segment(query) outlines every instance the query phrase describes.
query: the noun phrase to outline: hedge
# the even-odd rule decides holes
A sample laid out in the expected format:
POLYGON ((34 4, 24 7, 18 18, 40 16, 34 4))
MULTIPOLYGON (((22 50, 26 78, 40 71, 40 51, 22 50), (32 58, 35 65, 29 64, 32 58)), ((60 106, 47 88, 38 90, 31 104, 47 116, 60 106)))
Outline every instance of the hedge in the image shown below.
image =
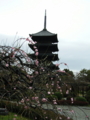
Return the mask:
POLYGON ((84 106, 89 105, 89 103, 84 101, 78 101, 74 100, 72 104, 71 100, 57 100, 57 104, 60 105, 75 105, 84 106))

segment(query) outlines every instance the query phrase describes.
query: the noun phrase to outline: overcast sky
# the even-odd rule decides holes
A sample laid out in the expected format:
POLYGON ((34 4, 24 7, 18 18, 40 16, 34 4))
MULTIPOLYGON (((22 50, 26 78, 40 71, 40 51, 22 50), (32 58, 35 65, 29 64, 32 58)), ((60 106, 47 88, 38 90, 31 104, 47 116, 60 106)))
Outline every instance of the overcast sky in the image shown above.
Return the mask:
MULTIPOLYGON (((59 51, 58 53, 60 60, 58 63, 63 62, 67 63, 69 67, 69 69, 75 72, 79 72, 82 68, 90 69, 90 0, 0 0, 0 44, 2 44, 11 45, 17 38, 24 37, 28 37, 29 35, 30 34, 38 32, 42 30, 44 26, 44 18, 45 8, 47 11, 47 30, 58 35, 58 41, 59 41, 58 45, 59 51)), ((61 64, 60 68, 62 69, 67 67, 61 64)), ((25 43, 26 49, 28 43, 25 43)))

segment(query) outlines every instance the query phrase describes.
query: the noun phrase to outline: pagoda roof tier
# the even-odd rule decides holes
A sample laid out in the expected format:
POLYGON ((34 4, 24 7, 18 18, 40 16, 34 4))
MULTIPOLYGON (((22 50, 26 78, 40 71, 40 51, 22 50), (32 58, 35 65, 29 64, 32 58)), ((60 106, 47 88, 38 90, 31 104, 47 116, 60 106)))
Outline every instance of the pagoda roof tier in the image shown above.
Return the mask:
POLYGON ((32 34, 28 34, 31 36, 57 36, 57 34, 49 32, 47 29, 43 29, 42 31, 32 34))
POLYGON ((55 52, 59 51, 57 45, 58 44, 48 44, 50 43, 46 44, 42 43, 43 44, 40 43, 38 43, 34 45, 33 44, 29 44, 30 48, 34 51, 34 49, 35 51, 34 46, 36 46, 38 50, 38 51, 42 52, 40 51, 46 51, 44 52, 48 51, 55 52))
POLYGON ((28 54, 28 57, 29 55, 32 59, 36 59, 37 58, 41 60, 44 59, 50 61, 54 61, 59 60, 58 55, 59 54, 46 53, 47 54, 41 53, 40 52, 38 56, 35 56, 35 54, 28 54))
POLYGON ((39 43, 54 43, 58 42, 57 35, 58 34, 53 35, 49 36, 51 35, 37 35, 37 36, 33 34, 29 34, 31 37, 32 35, 32 40, 37 42, 37 43, 41 42, 39 43))
POLYGON ((29 34, 32 38, 33 41, 42 42, 44 43, 49 42, 58 42, 57 38, 57 34, 49 32, 46 28, 46 10, 45 10, 44 23, 44 29, 38 32, 33 34, 29 34))
POLYGON ((59 68, 55 65, 54 64, 52 65, 47 66, 49 70, 50 69, 51 71, 51 69, 55 70, 53 69, 58 70, 59 68))

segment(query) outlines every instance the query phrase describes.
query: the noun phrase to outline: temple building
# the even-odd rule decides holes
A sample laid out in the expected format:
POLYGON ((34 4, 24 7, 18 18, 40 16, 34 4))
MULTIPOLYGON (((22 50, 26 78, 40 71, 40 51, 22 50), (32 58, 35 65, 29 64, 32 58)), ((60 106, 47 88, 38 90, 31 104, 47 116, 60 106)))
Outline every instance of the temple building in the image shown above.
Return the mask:
MULTIPOLYGON (((59 60, 58 56, 59 55, 53 52, 58 52, 58 43, 57 34, 52 33, 47 30, 46 27, 46 12, 45 10, 44 25, 44 29, 41 31, 34 34, 29 34, 29 36, 31 36, 33 41, 36 42, 35 46, 37 47, 39 55, 38 53, 38 57, 37 55, 39 61, 47 62, 47 66, 48 64, 49 62, 49 67, 53 69, 55 68, 56 70, 56 66, 52 63, 55 61, 59 60)), ((35 53, 35 50, 33 46, 34 46, 33 44, 29 44, 29 46, 34 52, 33 54, 30 54, 30 56, 32 59, 36 59, 35 53)), ((58 70, 58 67, 57 68, 58 70)))

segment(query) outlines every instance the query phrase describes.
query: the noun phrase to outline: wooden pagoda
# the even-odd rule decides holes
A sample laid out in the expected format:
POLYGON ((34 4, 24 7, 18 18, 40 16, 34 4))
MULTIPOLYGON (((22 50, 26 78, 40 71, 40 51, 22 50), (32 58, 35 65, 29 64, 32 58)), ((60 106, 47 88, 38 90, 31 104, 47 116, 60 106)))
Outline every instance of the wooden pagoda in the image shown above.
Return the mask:
MULTIPOLYGON (((37 47, 39 54, 38 55, 38 59, 41 61, 47 61, 47 63, 51 63, 49 67, 55 68, 55 65, 51 62, 59 60, 58 56, 59 55, 54 53, 54 52, 58 52, 58 48, 57 44, 58 44, 57 34, 52 33, 47 30, 46 27, 46 12, 45 10, 44 25, 44 29, 41 31, 34 34, 29 34, 32 38, 33 41, 37 41, 36 42, 35 46, 37 47)), ((35 50, 33 46, 35 45, 29 44, 29 46, 35 53, 35 50)), ((30 54, 30 56, 33 60, 34 59, 36 58, 35 54, 30 54)))

